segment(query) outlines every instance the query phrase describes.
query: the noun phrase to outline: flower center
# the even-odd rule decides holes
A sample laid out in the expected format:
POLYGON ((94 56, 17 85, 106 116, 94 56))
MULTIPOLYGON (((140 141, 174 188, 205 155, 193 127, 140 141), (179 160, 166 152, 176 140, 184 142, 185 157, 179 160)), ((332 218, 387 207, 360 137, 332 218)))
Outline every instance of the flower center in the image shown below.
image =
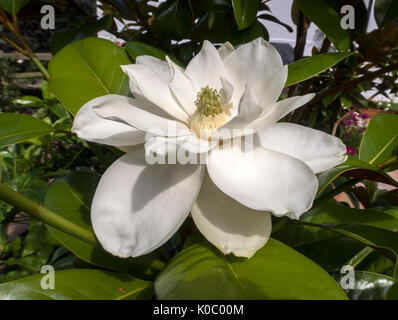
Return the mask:
POLYGON ((232 105, 228 103, 224 95, 222 94, 222 90, 218 91, 207 86, 198 91, 196 102, 195 100, 196 111, 190 120, 190 126, 192 130, 194 130, 198 137, 209 139, 215 130, 227 122, 230 116, 230 109, 232 105))

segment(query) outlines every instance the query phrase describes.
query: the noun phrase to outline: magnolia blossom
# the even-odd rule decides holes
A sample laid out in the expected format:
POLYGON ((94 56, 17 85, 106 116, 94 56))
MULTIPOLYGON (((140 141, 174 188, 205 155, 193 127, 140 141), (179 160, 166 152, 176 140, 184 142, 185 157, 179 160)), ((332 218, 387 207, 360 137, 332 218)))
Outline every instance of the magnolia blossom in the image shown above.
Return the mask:
POLYGON ((190 62, 185 70, 168 58, 164 61, 148 56, 139 56, 134 64, 121 67, 130 80, 133 98, 111 94, 96 98, 84 105, 76 116, 72 129, 81 139, 123 148, 127 153, 112 164, 101 178, 93 200, 91 217, 94 230, 105 250, 120 257, 140 256, 150 252, 162 245, 176 232, 190 213, 197 227, 205 237, 225 254, 233 253, 237 256, 250 257, 268 241, 271 230, 271 214, 297 219, 312 206, 318 185, 315 174, 345 161, 346 148, 339 139, 319 131, 294 124, 276 122, 313 98, 313 93, 277 101, 286 82, 288 70, 275 48, 260 38, 234 49, 228 42, 217 50, 210 42, 205 41, 201 50, 190 62), (149 140, 168 142, 191 153, 203 152, 203 145, 207 153, 207 164, 147 164, 146 156, 154 143, 144 143, 147 132, 156 132, 149 140), (235 140, 241 135, 247 136, 251 132, 253 147, 247 152, 239 143, 228 143, 233 136, 235 140), (228 137, 226 131, 235 132, 228 137))

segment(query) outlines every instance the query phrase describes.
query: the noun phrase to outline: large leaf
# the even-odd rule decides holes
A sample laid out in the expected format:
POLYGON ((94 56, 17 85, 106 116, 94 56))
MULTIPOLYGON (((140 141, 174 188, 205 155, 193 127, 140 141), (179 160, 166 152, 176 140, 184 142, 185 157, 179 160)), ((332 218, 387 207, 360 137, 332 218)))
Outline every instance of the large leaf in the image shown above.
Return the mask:
POLYGON ((54 274, 54 289, 42 289, 41 284, 42 278, 46 284, 44 277, 50 275, 46 274, 40 274, 10 282, 0 284, 0 299, 3 300, 120 300, 124 299, 129 300, 150 299, 153 293, 153 283, 142 280, 136 279, 130 276, 101 270, 89 269, 72 269, 70 270, 56 271, 54 274))
MULTIPOLYGON (((387 212, 383 212, 372 210, 364 210, 351 208, 345 205, 334 203, 326 203, 326 204, 316 207, 304 214, 300 219, 302 221, 319 224, 345 223, 366 225, 391 230, 398 230, 398 220, 396 216, 387 212)), ((304 225, 300 225, 290 223, 271 235, 284 243, 292 246, 296 246, 310 243, 329 238, 336 237, 336 233, 330 230, 304 225)))
POLYGON ((364 161, 368 162, 375 165, 379 164, 391 158, 396 155, 398 146, 398 115, 392 114, 377 114, 372 118, 361 142, 359 153, 359 158, 364 161))
POLYGON ((99 31, 108 29, 112 26, 113 20, 112 15, 106 15, 100 19, 90 23, 80 28, 73 29, 69 30, 56 32, 53 37, 50 44, 50 49, 52 54, 56 53, 65 46, 69 43, 74 41, 83 39, 88 37, 95 36, 99 31))
POLYGON ((52 127, 46 123, 41 120, 34 117, 28 115, 20 114, 2 113, 0 116, 0 148, 9 145, 23 142, 30 139, 35 138, 49 134, 53 131, 52 127))
MULTIPOLYGON (((394 282, 394 279, 388 276, 371 272, 365 271, 355 271, 355 280, 353 289, 346 289, 345 291, 350 299, 355 300, 381 300, 384 298, 387 291, 394 282)), ((333 275, 336 279, 336 280, 340 282, 343 275, 337 273, 333 275)))
POLYGON ((261 23, 257 20, 251 24, 250 27, 240 31, 236 30, 237 29, 233 30, 228 34, 227 39, 229 41, 235 46, 237 46, 241 44, 250 42, 259 37, 261 37, 267 40, 269 39, 269 35, 267 30, 262 23, 261 23))
POLYGON ((377 24, 380 28, 388 23, 397 17, 398 17, 398 1, 394 0, 377 0, 375 1, 374 10, 374 16, 377 24))
POLYGON ((252 23, 253 23, 256 18, 258 9, 259 9, 259 0, 249 0, 251 1, 243 0, 232 0, 233 9, 234 13, 235 20, 238 26, 238 30, 241 30, 246 28, 252 23))
POLYGON ((293 85, 311 78, 324 71, 330 68, 350 55, 355 54, 351 52, 352 53, 328 53, 320 54, 307 58, 299 60, 288 65, 288 78, 286 82, 285 87, 293 85))
POLYGON ((163 299, 293 299, 346 299, 345 295, 337 283, 321 268, 313 262, 289 247, 274 239, 270 239, 265 246, 261 249, 250 259, 236 258, 231 255, 225 256, 207 242, 200 242, 187 247, 171 260, 169 264, 161 273, 155 281, 155 291, 158 298, 163 299))
MULTIPOLYGON (((91 202, 97 186, 100 176, 85 172, 75 172, 59 179, 51 185, 46 195, 45 202, 45 207, 53 211, 76 224, 84 228, 92 231, 90 219, 90 212, 91 202)), ((149 267, 157 261, 146 257, 123 259, 112 255, 103 250, 100 245, 93 245, 80 240, 52 227, 48 227, 52 234, 68 249, 81 259, 89 263, 114 270, 132 274, 144 278, 151 279, 157 273, 149 267)))
POLYGON ((385 294, 385 299, 388 300, 398 300, 398 281, 391 286, 385 294))
POLYGON ((135 60, 138 56, 145 55, 149 55, 165 61, 166 53, 162 50, 144 43, 139 41, 130 41, 125 44, 128 54, 135 60))
POLYGON ((177 40, 183 39, 185 37, 189 37, 191 30, 194 25, 194 21, 189 4, 189 1, 172 0, 164 2, 159 5, 157 13, 155 15, 155 20, 158 28, 163 37, 170 39, 177 40))
POLYGON ((348 51, 350 48, 350 34, 348 29, 343 29, 340 24, 341 18, 339 14, 328 4, 323 0, 296 0, 295 3, 297 4, 304 14, 307 17, 318 26, 321 30, 336 47, 340 51, 348 51))
POLYGON ((128 79, 119 66, 131 63, 124 48, 118 46, 107 40, 95 38, 87 38, 71 43, 58 52, 50 62, 49 67, 50 78, 49 87, 63 105, 74 115, 87 102, 97 97, 108 94, 116 94, 127 95, 129 92, 128 79))
POLYGON ((318 180, 319 184, 318 189, 318 195, 320 195, 325 188, 334 180, 341 175, 351 177, 371 180, 384 183, 398 187, 398 183, 386 173, 376 167, 369 164, 356 158, 348 158, 347 161, 340 165, 330 169, 318 174, 318 180))
POLYGON ((0 0, 0 7, 1 7, 10 14, 12 15, 17 14, 20 9, 27 4, 30 0, 0 0))

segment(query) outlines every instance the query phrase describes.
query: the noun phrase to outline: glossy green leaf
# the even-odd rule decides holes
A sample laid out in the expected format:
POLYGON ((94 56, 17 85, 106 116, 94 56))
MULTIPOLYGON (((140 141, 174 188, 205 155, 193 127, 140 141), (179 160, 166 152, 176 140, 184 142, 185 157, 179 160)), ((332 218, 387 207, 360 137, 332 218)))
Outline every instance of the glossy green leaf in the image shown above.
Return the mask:
POLYGON ((149 55, 165 61, 166 53, 162 50, 144 43, 139 41, 130 41, 125 44, 128 54, 135 60, 138 56, 145 55, 149 55))
POLYGON ((386 300, 398 300, 398 281, 397 281, 393 284, 392 284, 386 292, 385 297, 386 300))
POLYGON ((377 114, 372 118, 361 142, 359 153, 359 158, 364 161, 368 162, 375 165, 379 164, 391 158, 396 155, 398 146, 398 115, 392 114, 377 114))
POLYGON ((348 51, 350 48, 350 34, 348 29, 343 29, 340 24, 341 20, 340 16, 326 1, 314 0, 296 0, 295 3, 297 4, 304 14, 307 17, 319 27, 319 28, 328 38, 336 47, 340 51, 348 51))
POLYGON ((185 37, 189 37, 191 31, 194 25, 194 21, 190 7, 188 1, 171 0, 164 2, 159 5, 157 13, 155 15, 155 21, 159 30, 163 37, 168 39, 179 40, 185 37))
POLYGON ((55 94, 61 103, 74 115, 86 103, 94 98, 108 94, 116 94, 127 95, 129 92, 128 79, 119 66, 124 65, 132 63, 131 62, 124 48, 118 46, 107 40, 96 38, 87 38, 69 44, 57 53, 50 62, 48 67, 51 79, 49 83, 50 91, 55 94))
POLYGON ((20 9, 27 4, 30 0, 0 0, 0 7, 1 7, 7 12, 12 15, 17 14, 20 9))
POLYGON ((348 158, 347 161, 340 165, 330 169, 318 174, 318 197, 325 188, 339 176, 346 176, 356 178, 360 178, 385 183, 397 187, 398 183, 386 173, 376 167, 369 164, 356 158, 348 158))
MULTIPOLYGON (((300 221, 308 222, 316 224, 348 223, 366 225, 391 230, 398 230, 398 220, 396 216, 387 212, 382 212, 374 210, 365 210, 352 208, 345 205, 334 203, 327 203, 317 207, 315 207, 300 217, 300 221)), ((336 237, 336 233, 330 230, 304 225, 298 225, 293 223, 290 223, 271 235, 275 238, 291 246, 296 246, 314 242, 332 237, 336 237)))
POLYGON ((374 15, 376 22, 380 29, 382 27, 391 21, 398 17, 398 2, 395 0, 377 0, 375 1, 374 10, 374 15))
POLYGON ((13 144, 20 143, 26 141, 30 139, 39 137, 50 134, 53 130, 51 126, 41 120, 31 116, 22 114, 2 113, 0 115, 0 148, 13 144))
POLYGON ((130 276, 101 270, 89 269, 73 269, 69 270, 57 271, 54 274, 54 289, 43 290, 41 286, 41 280, 44 284, 48 284, 45 277, 49 274, 39 274, 7 283, 0 284, 0 299, 3 300, 120 300, 124 299, 129 300, 133 300, 150 299, 153 293, 153 284, 144 280, 136 279, 130 276))
POLYGON ((249 259, 232 257, 232 255, 225 256, 214 247, 205 241, 194 244, 186 248, 174 257, 168 265, 160 274, 155 282, 155 291, 157 298, 178 300, 183 299, 346 299, 345 295, 337 283, 321 268, 313 262, 289 247, 274 239, 270 239, 265 246, 249 259))
POLYGON ((250 42, 254 40, 259 37, 261 37, 267 40, 269 39, 269 35, 267 29, 258 20, 253 23, 249 27, 245 29, 240 31, 236 30, 231 31, 228 35, 227 39, 225 39, 235 46, 237 46, 241 44, 250 42))
POLYGON ((342 223, 320 224, 314 224, 300 221, 295 223, 297 223, 310 225, 316 227, 328 229, 344 236, 346 236, 377 250, 386 256, 395 263, 394 276, 398 277, 398 233, 384 229, 361 224, 342 223))
MULTIPOLYGON (((90 212, 91 202, 100 178, 98 175, 85 172, 74 172, 55 181, 50 187, 46 195, 45 202, 45 207, 53 211, 80 226, 91 231, 90 212)), ((112 255, 103 250, 99 244, 94 246, 71 236, 61 231, 51 227, 48 227, 52 234, 67 248, 79 258, 89 263, 117 271, 133 274, 141 278, 150 279, 157 273, 149 267, 157 261, 146 257, 123 259, 112 255)))
MULTIPOLYGON (((346 289, 345 291, 349 298, 353 300, 382 300, 384 297, 387 291, 394 282, 394 279, 388 276, 371 272, 365 271, 355 271, 355 280, 353 289, 346 289)), ((338 282, 342 281, 342 276, 339 272, 333 275, 338 282)), ((343 279, 344 284, 349 281, 343 279)))
POLYGON ((320 54, 310 57, 299 60, 288 65, 288 78, 286 82, 285 87, 287 87, 301 82, 311 78, 324 71, 332 67, 336 64, 354 53, 328 53, 320 54))
POLYGON ((256 18, 259 7, 259 0, 232 0, 233 9, 234 13, 235 20, 238 26, 238 30, 242 30, 246 28, 251 24, 253 23, 256 18))
POLYGON ((74 41, 83 39, 88 37, 95 36, 99 31, 108 29, 112 26, 113 20, 112 15, 106 15, 100 19, 90 23, 80 28, 63 31, 56 32, 53 37, 50 44, 50 50, 52 54, 55 54, 61 49, 69 43, 74 41))

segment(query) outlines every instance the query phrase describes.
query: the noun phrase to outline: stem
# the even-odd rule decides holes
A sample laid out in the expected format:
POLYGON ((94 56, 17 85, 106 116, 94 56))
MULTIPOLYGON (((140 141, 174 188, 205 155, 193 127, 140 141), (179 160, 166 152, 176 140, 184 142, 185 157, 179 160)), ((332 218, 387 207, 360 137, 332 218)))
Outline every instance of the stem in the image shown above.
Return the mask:
POLYGON ((37 57, 33 52, 32 52, 28 54, 28 56, 36 66, 43 75, 46 80, 48 81, 50 80, 50 76, 46 68, 37 57))
POLYGON ((51 226, 71 235, 81 240, 94 245, 98 243, 93 233, 67 220, 26 197, 0 182, 0 199, 14 206, 20 210, 26 213, 33 218, 36 218, 51 226))

